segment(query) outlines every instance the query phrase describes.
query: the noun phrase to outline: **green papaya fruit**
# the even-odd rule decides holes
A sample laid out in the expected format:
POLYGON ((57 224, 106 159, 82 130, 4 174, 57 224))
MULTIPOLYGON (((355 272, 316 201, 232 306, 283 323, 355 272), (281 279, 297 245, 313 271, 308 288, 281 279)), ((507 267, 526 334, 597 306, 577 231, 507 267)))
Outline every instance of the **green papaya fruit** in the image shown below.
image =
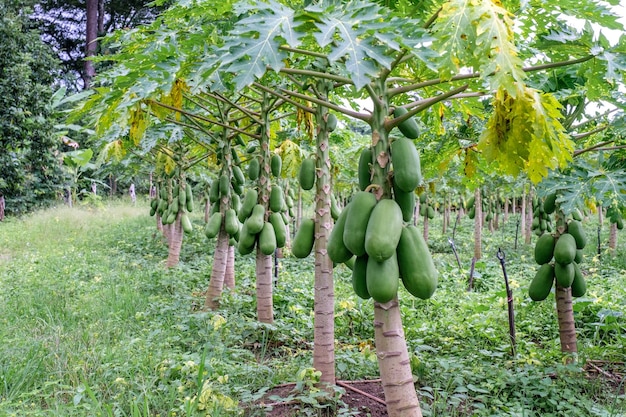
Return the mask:
POLYGON ((422 181, 420 161, 419 154, 414 144, 411 140, 405 138, 401 138, 393 141, 391 145, 391 154, 393 166, 393 180, 395 185, 402 190, 406 192, 413 192, 422 181))
POLYGON ((571 287, 571 292, 573 297, 581 297, 585 295, 587 287, 586 282, 579 265, 577 263, 573 263, 575 271, 574 278, 571 287))
MULTIPOLYGON (((398 125, 398 128, 405 137, 409 139, 415 139, 419 137, 419 130, 418 125, 414 118, 410 117, 398 125)), ((396 107, 394 110, 394 117, 397 118, 402 116, 408 113, 408 110, 403 107, 396 107)))
POLYGON ((236 165, 232 167, 233 178, 236 182, 236 183, 241 185, 245 183, 245 178, 243 172, 240 167, 236 165))
POLYGON ((347 217, 349 205, 343 210, 336 221, 330 234, 327 243, 327 248, 328 255, 332 261, 336 264, 344 263, 349 259, 353 257, 353 255, 346 247, 343 241, 343 237, 345 226, 345 222, 347 217))
POLYGON ((368 147, 362 150, 359 157, 358 166, 358 180, 359 188, 362 192, 370 185, 371 181, 371 173, 370 169, 373 162, 373 154, 372 149, 368 147))
POLYGON ((271 255, 276 251, 277 245, 276 237, 273 225, 269 222, 265 222, 261 231, 259 234, 258 245, 260 250, 262 254, 267 255, 271 255))
POLYGON ((232 207, 225 212, 224 217, 224 225, 226 233, 230 236, 236 235, 240 227, 236 212, 232 207))
POLYGON ((395 254, 393 256, 381 262, 379 262, 372 258, 368 257, 366 268, 366 283, 367 291, 374 300, 380 303, 385 303, 391 301, 397 294, 399 283, 399 272, 397 258, 395 254))
POLYGON ((568 233, 564 233, 558 237, 555 245, 554 252, 554 258, 557 263, 564 265, 572 263, 575 259, 577 247, 576 246, 576 242, 573 236, 568 233))
POLYGON ((256 234, 260 233, 262 229, 265 222, 264 214, 265 216, 265 210, 264 206, 260 204, 256 204, 253 208, 252 212, 249 217, 245 220, 244 224, 248 223, 248 229, 251 234, 256 234))
POLYGON ((315 184, 316 174, 315 158, 305 158, 302 162, 299 172, 299 182, 302 189, 307 190, 311 190, 315 184))
POLYGON ((410 294, 421 299, 427 299, 431 297, 436 289, 438 282, 438 272, 435 266, 427 244, 422 234, 417 227, 412 224, 403 228, 399 243, 397 249, 397 258, 399 269, 399 274, 404 286, 410 294))
POLYGON ((186 208, 189 213, 193 212, 194 208, 194 200, 193 193, 191 185, 188 182, 186 185, 186 199, 185 204, 186 208))
POLYGON ((276 246, 279 248, 283 248, 286 243, 287 231, 285 222, 281 213, 270 213, 269 220, 272 225, 274 229, 275 236, 276 242, 276 246))
POLYGON ((391 199, 382 199, 376 204, 371 212, 366 229, 364 245, 367 255, 379 262, 381 262, 395 254, 396 250, 403 228, 403 215, 402 211, 396 202, 391 199))
POLYGON ((238 219, 242 224, 250 215, 254 207, 257 203, 258 199, 258 192, 254 189, 249 189, 246 193, 242 202, 241 207, 238 213, 238 219))
POLYGON ((280 212, 285 204, 284 195, 283 191, 281 187, 277 185, 273 185, 271 188, 269 204, 271 212, 280 212))
POLYGON ((553 214, 556 209, 556 204, 557 194, 555 193, 551 193, 544 199, 543 206, 544 212, 548 214, 553 214))
POLYGON ((365 236, 370 215, 376 205, 377 201, 375 196, 368 192, 360 191, 355 193, 350 203, 344 228, 343 239, 345 245, 355 256, 361 256, 366 254, 365 245, 365 236))
POLYGON ((530 284, 528 292, 530 297, 533 301, 542 301, 546 299, 550 292, 554 282, 555 273, 554 272, 554 268, 551 264, 547 263, 540 266, 530 284))
POLYGON ((260 174, 260 163, 258 159, 256 158, 251 158, 248 165, 248 178, 253 181, 257 180, 260 174))
POLYGON ((562 287, 566 288, 571 286, 574 279, 575 274, 575 270, 574 263, 572 262, 564 265, 556 262, 554 266, 554 272, 557 283, 562 287))
POLYGON ((330 207, 331 211, 331 215, 332 219, 336 221, 341 212, 341 209, 340 209, 334 196, 335 195, 331 193, 331 203, 330 207))
POLYGON ((556 242, 556 240, 554 236, 550 234, 543 234, 537 241, 535 245, 534 252, 534 257, 536 262, 540 265, 550 262, 553 256, 556 242))
POLYGON ((576 244, 576 249, 582 249, 586 246, 587 240, 585 232, 582 224, 580 221, 572 220, 568 223, 567 232, 574 237, 576 244))
POLYGON ((252 252, 255 246, 256 240, 256 234, 250 232, 247 223, 244 223, 241 228, 239 235, 238 251, 243 255, 248 254, 252 252))
POLYGON ((270 162, 271 172, 274 177, 278 178, 281 176, 282 166, 282 160, 279 154, 272 154, 270 162))
POLYGON ((300 227, 296 233, 292 243, 292 249, 291 247, 292 254, 298 258, 306 258, 311 252, 313 248, 315 240, 315 220, 307 218, 302 220, 300 227))
POLYGON ((230 179, 228 175, 223 173, 220 177, 219 182, 220 196, 223 197, 228 197, 230 194, 230 179))
POLYGON ((218 201, 220 196, 220 183, 219 179, 216 179, 212 181, 210 188, 209 195, 209 199, 210 203, 214 203, 218 201))
POLYGON ((326 121, 326 126, 329 132, 333 132, 336 128, 338 123, 338 119, 337 118, 334 114, 328 113, 326 121))
POLYGON ((354 264, 352 270, 352 283, 353 289, 356 295, 362 299, 367 300, 371 297, 367 289, 367 283, 366 279, 368 258, 366 255, 359 257, 355 257, 354 264))
POLYGON ((193 229, 193 227, 188 215, 184 212, 181 216, 181 225, 184 232, 184 233, 188 234, 192 233, 193 229))
POLYGON ((219 211, 211 215, 205 227, 204 232, 207 238, 212 239, 218 235, 222 224, 222 215, 219 211))

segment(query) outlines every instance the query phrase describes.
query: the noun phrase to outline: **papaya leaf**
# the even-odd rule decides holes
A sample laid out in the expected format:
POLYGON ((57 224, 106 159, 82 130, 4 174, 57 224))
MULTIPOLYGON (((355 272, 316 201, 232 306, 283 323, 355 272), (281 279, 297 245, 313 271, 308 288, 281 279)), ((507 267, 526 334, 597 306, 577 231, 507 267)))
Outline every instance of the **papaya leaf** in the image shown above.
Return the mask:
POLYGON ((219 50, 225 54, 221 58, 221 70, 235 74, 234 80, 237 90, 251 84, 264 75, 268 67, 276 71, 280 70, 284 66, 283 61, 287 58, 287 54, 279 48, 286 43, 293 47, 298 47, 304 34, 296 31, 297 24, 294 20, 294 11, 286 6, 272 0, 267 3, 257 1, 253 4, 239 3, 236 10, 241 14, 247 14, 238 23, 224 40, 224 46, 219 50))

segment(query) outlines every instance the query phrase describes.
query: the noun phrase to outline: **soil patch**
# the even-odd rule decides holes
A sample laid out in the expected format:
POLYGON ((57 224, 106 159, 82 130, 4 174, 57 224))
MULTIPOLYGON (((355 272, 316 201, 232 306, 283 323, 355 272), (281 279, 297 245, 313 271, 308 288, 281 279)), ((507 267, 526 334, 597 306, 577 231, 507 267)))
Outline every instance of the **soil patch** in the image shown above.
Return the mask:
MULTIPOLYGON (((342 407, 345 413, 346 408, 355 416, 387 417, 387 413, 381 381, 377 380, 345 381, 338 381, 337 385, 343 388, 346 392, 341 396, 338 408, 342 407)), ((311 410, 311 406, 293 397, 295 384, 286 384, 269 389, 262 399, 255 404, 247 406, 246 417, 260 416, 269 417, 292 417, 302 415, 311 415, 302 410, 311 410)), ((327 410, 321 411, 317 415, 330 417, 336 415, 331 406, 327 410)))

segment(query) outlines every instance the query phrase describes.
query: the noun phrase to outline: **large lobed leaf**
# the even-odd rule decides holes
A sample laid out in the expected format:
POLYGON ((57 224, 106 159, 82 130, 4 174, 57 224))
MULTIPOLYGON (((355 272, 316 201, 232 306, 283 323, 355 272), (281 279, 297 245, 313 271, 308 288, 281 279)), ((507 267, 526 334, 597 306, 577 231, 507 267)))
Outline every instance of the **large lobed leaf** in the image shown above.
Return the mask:
POLYGON ((496 161, 499 171, 514 176, 524 171, 533 182, 537 183, 548 174, 549 170, 564 166, 571 160, 574 144, 566 134, 559 120, 561 104, 551 95, 527 88, 515 98, 509 95, 503 90, 498 91, 493 100, 494 111, 481 136, 478 146, 487 161, 496 161))
POLYGON ((433 47, 440 54, 439 71, 442 78, 447 79, 467 68, 480 72, 482 78, 488 82, 492 90, 503 88, 513 97, 517 95, 520 85, 523 85, 526 75, 523 70, 523 62, 514 43, 513 22, 511 15, 499 2, 491 0, 451 0, 443 5, 433 31, 436 37, 433 47))

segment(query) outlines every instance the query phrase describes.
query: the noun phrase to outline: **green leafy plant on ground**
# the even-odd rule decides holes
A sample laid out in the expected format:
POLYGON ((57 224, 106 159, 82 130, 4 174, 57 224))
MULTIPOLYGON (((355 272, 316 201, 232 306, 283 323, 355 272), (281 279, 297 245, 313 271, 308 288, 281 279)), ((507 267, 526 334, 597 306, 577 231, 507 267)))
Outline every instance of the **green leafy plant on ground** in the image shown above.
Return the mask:
MULTIPOLYGON (((10 416, 174 416, 242 416, 244 408, 279 384, 294 383, 300 388, 287 398, 296 402, 304 415, 313 415, 320 407, 314 390, 315 372, 311 367, 313 331, 313 262, 281 257, 275 291, 275 322, 270 325, 256 321, 253 278, 255 258, 242 255, 236 259, 237 290, 225 292, 220 309, 213 312, 200 311, 213 257, 200 232, 189 235, 178 268, 167 270, 162 263, 167 250, 144 207, 107 203, 103 209, 58 208, 7 221, 0 225, 0 414, 10 416)), ((552 303, 531 303, 526 291, 535 269, 531 245, 514 248, 515 218, 484 238, 484 259, 476 264, 474 291, 466 291, 473 245, 471 220, 462 218, 454 237, 462 268, 456 262, 445 235, 441 235, 438 215, 431 224, 430 244, 441 275, 441 287, 431 301, 413 303, 405 292, 400 295, 413 373, 425 416, 561 416, 568 415, 617 416, 625 414, 624 382, 586 371, 586 361, 622 362, 626 335, 624 321, 626 292, 621 284, 625 271, 623 242, 614 258, 590 245, 584 250, 589 293, 574 303, 580 357, 576 364, 562 365, 552 303), (512 357, 508 334, 506 295, 499 261, 494 256, 499 247, 506 253, 506 264, 515 304, 518 354, 512 357)), ((342 380, 372 379, 379 374, 371 327, 372 314, 352 292, 349 269, 342 265, 335 270, 337 377, 342 380)), ((334 411, 338 415, 353 415, 339 400, 334 411)), ((606 242, 608 230, 601 230, 601 242, 606 242)), ((192 221, 201 224, 200 213, 192 221)), ((593 221, 585 227, 597 230, 593 221)))

